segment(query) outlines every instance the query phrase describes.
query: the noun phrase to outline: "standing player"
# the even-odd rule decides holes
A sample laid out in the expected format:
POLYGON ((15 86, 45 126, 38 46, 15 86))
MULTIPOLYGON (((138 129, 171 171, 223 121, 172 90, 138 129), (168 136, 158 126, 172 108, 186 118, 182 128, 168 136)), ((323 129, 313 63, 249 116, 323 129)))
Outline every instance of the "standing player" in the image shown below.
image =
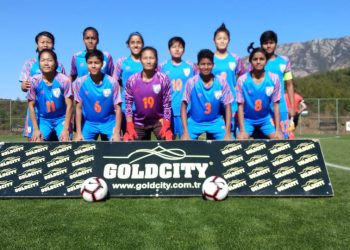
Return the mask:
MULTIPOLYGON (((73 82, 77 78, 88 74, 88 69, 85 57, 86 53, 90 51, 96 50, 99 42, 99 34, 97 30, 93 27, 86 27, 83 32, 83 41, 85 45, 85 51, 80 51, 74 54, 72 59, 71 66, 71 70, 70 75, 73 82)), ((112 76, 114 68, 112 56, 107 52, 104 51, 103 54, 104 56, 103 61, 103 65, 101 69, 102 73, 112 76)))
POLYGON ((31 82, 31 87, 27 96, 30 116, 33 126, 33 131, 32 140, 34 141, 51 140, 53 133, 61 141, 69 141, 71 136, 70 123, 72 115, 72 99, 71 82, 69 78, 63 74, 56 72, 58 65, 56 53, 49 49, 44 49, 39 52, 39 62, 41 74, 38 74, 32 77, 31 82), (36 116, 35 108, 37 108, 37 114, 36 116))
MULTIPOLYGON (((289 117, 290 121, 289 129, 289 133, 290 139, 295 139, 294 131, 296 128, 298 124, 300 114, 307 108, 307 106, 304 101, 303 98, 298 91, 294 88, 294 106, 295 116, 293 117, 289 117)), ((285 93, 285 96, 286 104, 289 111, 291 107, 290 104, 289 97, 287 93, 285 93)))
MULTIPOLYGON (((235 99, 236 93, 235 89, 236 83, 236 79, 245 73, 244 67, 242 62, 240 58, 235 54, 228 51, 228 47, 230 40, 230 32, 226 27, 224 23, 214 32, 214 41, 216 49, 214 59, 214 63, 213 74, 219 76, 223 77, 227 82, 235 99)), ((231 129, 235 134, 235 116, 237 109, 237 103, 232 101, 232 124, 231 129)))
POLYGON ((188 80, 186 84, 181 107, 181 117, 183 128, 183 134, 181 139, 185 140, 192 139, 198 139, 199 135, 205 133, 212 138, 220 140, 225 139, 225 140, 232 139, 231 134, 231 119, 232 115, 231 110, 231 104, 234 100, 232 93, 228 84, 225 79, 219 76, 214 76, 212 72, 214 64, 214 54, 211 50, 204 49, 199 52, 197 57, 198 63, 199 74, 188 80), (225 120, 221 113, 221 107, 225 106, 225 120), (187 115, 187 108, 189 104, 190 106, 187 115))
POLYGON ((74 98, 76 102, 76 133, 75 140, 96 140, 100 134, 102 140, 107 140, 120 141, 121 111, 121 101, 119 84, 111 77, 101 72, 101 68, 103 67, 104 54, 98 50, 86 52, 86 60, 89 72, 89 74, 79 78, 73 83, 74 94, 74 98), (84 114, 84 123, 82 126, 82 114, 84 114))
MULTIPOLYGON (((21 84, 21 88, 23 92, 27 92, 31 87, 30 78, 34 75, 40 73, 40 68, 38 58, 33 58, 26 61, 21 71, 20 75, 19 80, 21 84)), ((50 49, 54 50, 55 38, 50 32, 44 31, 37 34, 35 38, 36 48, 37 53, 45 49, 50 49)), ((29 141, 32 136, 33 130, 31 120, 29 114, 29 110, 27 110, 26 118, 25 123, 23 135, 28 138, 29 141)), ((65 70, 62 64, 58 62, 57 72, 65 74, 65 70)))
POLYGON ((157 50, 151 47, 146 47, 141 50, 141 56, 140 58, 143 68, 142 72, 137 73, 131 76, 127 82, 125 90, 126 112, 126 132, 123 137, 124 141, 139 139, 140 140, 150 140, 152 131, 158 139, 172 140, 173 136, 171 129, 171 99, 169 78, 164 74, 156 70, 158 59, 157 50), (135 110, 134 112, 131 105, 135 104, 135 110))
POLYGON ((253 134, 255 128, 259 129, 261 133, 268 137, 270 139, 283 139, 283 136, 280 132, 279 113, 279 101, 281 97, 280 90, 280 84, 278 75, 272 73, 264 70, 267 58, 264 49, 260 48, 253 48, 253 43, 249 46, 248 51, 250 54, 249 59, 252 69, 251 71, 239 77, 236 88, 237 92, 238 112, 239 132, 237 135, 237 139, 249 139, 253 134), (271 103, 273 105, 274 115, 274 122, 270 113, 271 103))
POLYGON ((171 84, 171 94, 172 116, 172 129, 175 139, 177 135, 180 139, 182 135, 182 127, 180 115, 181 105, 182 98, 186 82, 190 78, 194 76, 196 70, 193 64, 182 60, 182 56, 185 50, 185 41, 180 37, 172 37, 168 43, 168 47, 171 57, 171 59, 163 63, 160 67, 161 72, 165 73, 169 77, 171 84))
POLYGON ((276 32, 270 31, 265 31, 260 38, 260 43, 262 47, 267 53, 267 63, 264 70, 277 74, 279 78, 281 84, 280 89, 281 93, 280 108, 280 118, 281 130, 283 134, 285 139, 289 138, 288 132, 289 122, 288 115, 288 111, 284 95, 285 92, 284 87, 285 84, 286 86, 287 93, 291 101, 291 108, 289 111, 289 117, 295 117, 294 102, 293 96, 294 94, 294 89, 293 80, 290 61, 287 57, 279 55, 275 53, 278 41, 276 32))

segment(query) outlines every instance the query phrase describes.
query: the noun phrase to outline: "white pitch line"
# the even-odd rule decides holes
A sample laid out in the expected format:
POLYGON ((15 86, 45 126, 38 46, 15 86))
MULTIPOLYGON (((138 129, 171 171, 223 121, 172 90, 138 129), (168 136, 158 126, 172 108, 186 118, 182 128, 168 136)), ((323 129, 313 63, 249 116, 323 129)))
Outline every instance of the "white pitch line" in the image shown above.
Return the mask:
POLYGON ((350 168, 345 166, 335 164, 331 163, 325 162, 326 165, 332 167, 348 171, 350 171, 350 168))

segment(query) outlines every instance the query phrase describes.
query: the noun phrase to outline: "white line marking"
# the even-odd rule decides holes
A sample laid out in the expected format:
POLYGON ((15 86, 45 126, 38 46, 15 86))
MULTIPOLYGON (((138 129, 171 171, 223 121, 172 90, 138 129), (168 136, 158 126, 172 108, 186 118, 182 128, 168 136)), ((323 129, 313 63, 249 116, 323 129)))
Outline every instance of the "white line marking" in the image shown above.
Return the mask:
POLYGON ((328 166, 344 170, 349 171, 350 171, 350 168, 348 167, 335 164, 331 163, 325 162, 327 166, 328 166))

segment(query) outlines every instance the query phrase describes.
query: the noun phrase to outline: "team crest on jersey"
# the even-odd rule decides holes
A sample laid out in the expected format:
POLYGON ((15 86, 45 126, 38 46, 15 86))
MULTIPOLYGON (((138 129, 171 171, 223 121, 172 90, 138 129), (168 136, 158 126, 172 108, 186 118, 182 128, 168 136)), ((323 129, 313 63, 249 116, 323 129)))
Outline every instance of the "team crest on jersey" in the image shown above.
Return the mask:
POLYGON ((222 92, 220 89, 219 91, 215 91, 214 94, 215 97, 218 101, 222 96, 222 92))
POLYGON ((103 89, 103 94, 105 98, 106 96, 106 98, 110 96, 111 94, 111 89, 103 89))
POLYGON ((233 71, 236 67, 236 63, 234 62, 229 62, 229 68, 233 71))
POLYGON ((279 65, 281 72, 285 72, 286 66, 285 64, 281 64, 279 65))
POLYGON ((60 88, 54 88, 56 89, 52 89, 52 93, 54 97, 59 98, 59 97, 61 93, 61 92, 60 88))
POLYGON ((273 92, 274 88, 275 87, 266 87, 265 92, 267 96, 271 96, 273 92))
POLYGON ((155 94, 158 94, 159 93, 161 89, 161 85, 159 84, 155 84, 157 85, 153 85, 152 87, 155 94))
POLYGON ((188 77, 190 73, 190 68, 184 68, 183 71, 185 76, 188 77))

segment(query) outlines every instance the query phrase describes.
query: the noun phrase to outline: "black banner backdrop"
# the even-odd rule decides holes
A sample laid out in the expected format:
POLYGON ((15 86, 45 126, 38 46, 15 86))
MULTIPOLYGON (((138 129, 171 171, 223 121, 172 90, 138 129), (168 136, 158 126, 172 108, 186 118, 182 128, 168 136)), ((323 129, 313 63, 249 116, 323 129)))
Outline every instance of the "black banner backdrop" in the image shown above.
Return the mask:
POLYGON ((80 197, 80 188, 84 180, 93 176, 102 177, 108 184, 110 196, 114 197, 125 196, 149 196, 153 197, 164 196, 196 196, 201 195, 201 184, 208 176, 217 175, 225 178, 229 186, 231 196, 333 196, 333 191, 319 143, 313 140, 272 141, 266 140, 248 141, 179 141, 167 142, 163 141, 133 142, 78 142, 62 143, 58 142, 42 143, 1 143, 0 148, 0 197, 80 197))

